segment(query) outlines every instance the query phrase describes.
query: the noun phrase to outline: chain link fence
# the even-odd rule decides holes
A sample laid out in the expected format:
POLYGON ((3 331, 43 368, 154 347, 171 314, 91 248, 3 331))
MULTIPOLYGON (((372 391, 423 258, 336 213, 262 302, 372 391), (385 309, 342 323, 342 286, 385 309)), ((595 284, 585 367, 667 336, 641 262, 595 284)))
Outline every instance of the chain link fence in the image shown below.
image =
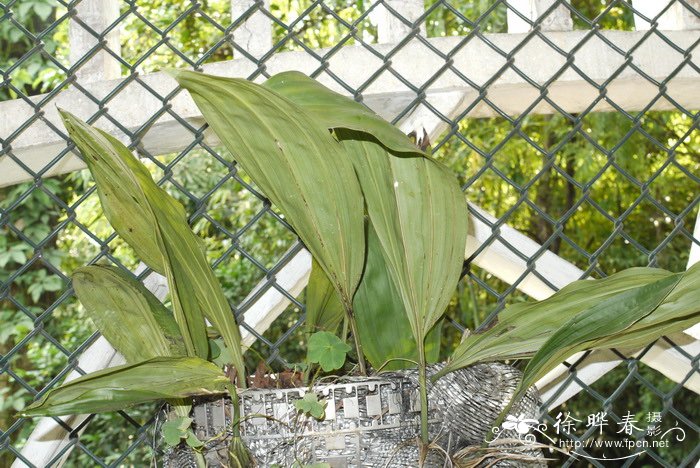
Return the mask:
MULTIPOLYGON (((699 230, 693 231, 700 201, 700 66, 700 3, 696 0, 509 0, 448 1, 396 0, 365 1, 319 0, 104 0, 8 0, 0 4, 0 321, 0 466, 145 466, 151 459, 155 408, 140 408, 115 414, 39 422, 15 417, 16 412, 75 371, 81 373, 119 360, 103 348, 70 288, 71 270, 88 262, 108 262, 149 278, 128 246, 115 235, 100 210, 93 183, 56 117, 58 105, 119 136, 139 155, 160 184, 187 207, 192 227, 205 240, 211 261, 251 347, 247 355, 249 369, 264 361, 278 371, 304 359, 304 251, 290 228, 210 132, 191 102, 160 69, 180 66, 259 81, 286 69, 299 69, 375 110, 407 131, 430 136, 435 156, 456 172, 471 203, 472 233, 462 281, 448 310, 449 327, 443 340, 446 355, 465 329, 485 328, 508 303, 542 297, 578 278, 603 276, 630 266, 655 266, 681 271, 700 254, 699 230)), ((700 458, 700 385, 698 332, 690 332, 655 342, 636 353, 616 351, 577 354, 539 386, 544 399, 544 418, 557 442, 575 444, 576 458, 551 452, 557 466, 693 466, 700 458), (683 429, 684 440, 669 436, 668 446, 652 446, 653 430, 683 429), (594 445, 604 440, 640 442, 636 448, 594 445), (602 412, 607 426, 588 424, 602 412)))

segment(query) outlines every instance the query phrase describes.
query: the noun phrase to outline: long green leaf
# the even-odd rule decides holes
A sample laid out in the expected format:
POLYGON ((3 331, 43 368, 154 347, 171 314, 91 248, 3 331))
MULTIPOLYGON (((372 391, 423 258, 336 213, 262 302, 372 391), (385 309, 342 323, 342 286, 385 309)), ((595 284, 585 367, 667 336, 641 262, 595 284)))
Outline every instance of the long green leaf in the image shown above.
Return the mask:
MULTIPOLYGON (((59 110, 65 126, 76 145, 80 150, 97 187, 97 192, 105 215, 114 229, 134 250, 139 258, 152 269, 161 274, 166 273, 159 246, 153 211, 143 192, 143 185, 151 181, 150 173, 131 153, 127 148, 109 134, 92 128, 82 121, 68 112, 59 110)), ((168 197, 165 192, 158 188, 163 193, 158 196, 168 197)))
POLYGON ((371 142, 361 141, 355 133, 340 132, 339 136, 353 160, 365 197, 369 218, 377 234, 386 264, 406 311, 414 338, 421 343, 442 315, 460 278, 467 233, 467 212, 466 201, 455 178, 437 162, 423 157, 388 157, 382 147, 371 142))
POLYGON ((454 358, 435 378, 473 363, 507 358, 522 357, 531 359, 523 374, 523 378, 512 400, 516 400, 534 383, 566 358, 578 351, 616 347, 632 348, 647 345, 662 336, 689 327, 700 319, 700 263, 683 273, 671 273, 665 270, 646 268, 629 269, 601 280, 581 281, 573 283, 546 300, 537 303, 520 305, 506 309, 501 315, 503 319, 491 329, 469 337, 460 345, 454 358))
MULTIPOLYGON (((363 275, 353 301, 353 308, 359 332, 362 338, 364 354, 375 369, 396 370, 412 367, 409 361, 418 362, 417 346, 401 299, 389 275, 377 235, 368 222, 367 257, 363 275)), ((335 332, 345 315, 337 293, 323 271, 314 262, 307 290, 306 311, 306 324, 308 332, 325 331, 335 332)), ((426 355, 428 363, 436 363, 439 357, 442 321, 438 323, 426 338, 426 355)))
POLYGON ((183 207, 155 183, 146 169, 124 145, 107 133, 89 126, 84 122, 66 112, 61 112, 64 123, 74 141, 82 153, 90 171, 94 174, 99 196, 107 217, 117 232, 134 247, 138 254, 146 263, 157 271, 164 272, 168 279, 175 317, 181 331, 188 354, 206 358, 208 354, 208 344, 204 317, 208 318, 223 337, 227 346, 234 353, 234 365, 240 375, 245 373, 240 345, 240 334, 230 307, 216 278, 207 261, 198 238, 189 227, 183 207))
POLYGON ((674 274, 662 279, 617 295, 613 299, 595 304, 588 310, 574 317, 557 330, 543 345, 532 358, 525 369, 520 385, 520 392, 524 392, 538 379, 575 352, 588 348, 589 342, 624 331, 659 307, 682 278, 682 274, 674 274))
POLYGON ((644 317, 622 332, 596 341, 590 344, 591 348, 622 348, 631 349, 643 347, 657 339, 663 334, 668 335, 688 328, 700 321, 700 263, 697 263, 683 273, 681 279, 665 299, 662 304, 651 313, 644 317))
POLYGON ((345 308, 351 307, 353 297, 361 276, 364 250, 362 193, 350 161, 342 156, 342 148, 321 124, 300 107, 270 90, 242 79, 231 79, 178 70, 172 74, 182 87, 188 90, 207 121, 246 172, 286 217, 338 290, 345 308))
POLYGON ((537 302, 520 303, 509 306, 498 315, 497 323, 487 330, 469 335, 455 350, 449 362, 438 375, 443 375, 454 370, 479 362, 483 362, 523 358, 531 358, 553 334, 557 330, 568 321, 600 302, 614 300, 617 295, 667 277, 672 274, 664 270, 651 268, 632 268, 599 280, 586 280, 573 282, 545 300, 537 302))
POLYGON ((305 323, 307 332, 311 334, 320 331, 336 332, 338 327, 345 316, 345 312, 339 296, 336 290, 321 267, 315 260, 312 260, 312 270, 306 290, 306 316, 305 323))
POLYGON ((72 283, 78 298, 101 333, 125 358, 127 362, 133 363, 157 357, 176 356, 185 356, 185 350, 181 334, 171 312, 137 280, 119 268, 111 266, 92 265, 76 269, 72 276, 72 283))
MULTIPOLYGON (((372 225, 378 223, 386 228, 387 222, 395 228, 402 220, 414 224, 416 219, 399 209, 416 204, 414 213, 428 214, 415 225, 425 229, 403 228, 382 231, 382 240, 391 243, 393 235, 398 234, 399 244, 383 246, 373 227, 372 233, 378 241, 376 252, 370 252, 369 239, 365 271, 356 295, 354 306, 365 353, 375 368, 389 358, 418 359, 414 351, 417 341, 424 339, 428 330, 434 330, 425 344, 429 362, 438 357, 440 327, 434 325, 446 306, 458 279, 461 269, 467 230, 466 204, 455 178, 439 164, 430 160, 399 130, 360 104, 330 90, 309 77, 297 72, 284 72, 270 78, 264 84, 308 111, 341 138, 358 174, 372 225), (395 191, 394 165, 403 169, 407 191, 395 191), (427 274, 437 274, 434 279, 420 274, 422 268, 435 266, 429 262, 415 261, 421 257, 438 259, 442 264, 427 274), (419 304, 413 296, 425 287, 429 299, 419 304), (414 256, 401 266, 400 258, 405 252, 414 256), (421 329, 409 333, 418 320, 424 323, 421 329), (445 234, 445 243, 434 242, 441 234, 445 234), (424 317, 416 317, 420 308, 427 313, 424 317), (399 282, 403 285, 400 290, 393 286, 399 282), (386 330, 388 324, 393 324, 394 330, 386 330), (393 255, 394 263, 389 262, 389 255, 393 255), (397 276, 399 270, 403 270, 402 276, 397 276)), ((389 367, 400 367, 406 364, 397 362, 389 367)))
MULTIPOLYGON (((149 260, 144 260, 149 266, 166 275, 170 284, 173 276, 173 267, 168 260, 163 238, 164 230, 181 232, 181 245, 172 247, 185 249, 196 242, 186 220, 184 209, 162 189, 155 184, 146 169, 123 144, 107 133, 88 125, 68 112, 61 112, 64 124, 95 178, 98 194, 106 216, 119 235, 124 237, 140 256, 146 256, 149 260), (127 221, 138 216, 142 219, 132 224, 127 221), (148 237, 148 242, 141 244, 148 237)), ((207 358, 208 349, 204 317, 200 310, 182 307, 178 290, 170 285, 175 317, 180 327, 188 354, 207 358)))
POLYGON ((218 394, 223 393, 230 382, 214 364, 196 357, 160 357, 137 363, 109 368, 86 375, 50 391, 22 412, 22 416, 55 416, 73 414, 83 414, 116 411, 138 404, 166 399, 181 399, 196 395, 218 394))
POLYGON ((306 110, 329 128, 344 128, 365 133, 375 138, 391 151, 408 156, 422 155, 427 156, 396 127, 391 125, 368 108, 357 102, 330 90, 315 80, 297 71, 286 71, 273 76, 262 85, 289 99, 306 110))
MULTIPOLYGON (((418 350, 402 300, 388 272, 378 237, 370 222, 368 226, 367 247, 367 259, 363 276, 354 299, 354 313, 357 321, 358 331, 362 338, 364 354, 375 369, 385 365, 382 370, 395 370, 413 367, 406 359, 415 362, 419 361, 418 350), (388 363, 391 359, 397 359, 388 363)), ((426 359, 428 363, 437 362, 439 357, 441 334, 441 322, 438 322, 425 341, 426 359)))

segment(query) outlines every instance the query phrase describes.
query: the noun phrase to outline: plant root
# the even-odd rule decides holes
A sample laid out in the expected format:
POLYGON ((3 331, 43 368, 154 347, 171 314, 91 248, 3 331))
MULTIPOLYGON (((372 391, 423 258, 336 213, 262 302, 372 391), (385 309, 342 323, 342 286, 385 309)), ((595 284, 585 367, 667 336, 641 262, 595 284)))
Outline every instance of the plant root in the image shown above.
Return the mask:
POLYGON ((475 445, 462 448, 451 457, 455 468, 463 468, 492 467, 502 461, 517 461, 534 465, 541 465, 545 462, 552 459, 539 457, 523 452, 544 449, 555 450, 565 454, 569 452, 550 445, 535 442, 525 444, 522 440, 516 439, 504 439, 493 442, 488 446, 475 445))

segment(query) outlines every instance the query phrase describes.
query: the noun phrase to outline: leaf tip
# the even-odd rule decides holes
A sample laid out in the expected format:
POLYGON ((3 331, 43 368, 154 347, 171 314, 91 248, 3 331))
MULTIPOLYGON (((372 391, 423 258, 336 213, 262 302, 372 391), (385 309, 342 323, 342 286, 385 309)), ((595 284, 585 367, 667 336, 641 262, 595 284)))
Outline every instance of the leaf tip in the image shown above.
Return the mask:
POLYGON ((29 418, 37 416, 41 416, 45 415, 40 408, 40 401, 36 401, 28 406, 18 413, 19 416, 25 418, 29 418))
POLYGON ((175 79, 180 86, 187 89, 188 88, 186 84, 193 75, 199 75, 200 73, 194 71, 181 69, 169 68, 162 70, 172 78, 175 79))
POLYGON ((70 131, 71 127, 75 125, 75 124, 79 119, 74 115, 68 111, 62 108, 57 106, 56 108, 59 115, 65 127, 70 131))
POLYGON ((170 68, 166 68, 162 70, 162 71, 171 77, 176 80, 178 80, 178 78, 183 72, 184 71, 180 69, 170 68))
POLYGON ((84 266, 82 267, 76 268, 71 274, 70 276, 72 281, 75 283, 76 281, 79 282, 86 279, 91 278, 90 271, 92 271, 84 266))

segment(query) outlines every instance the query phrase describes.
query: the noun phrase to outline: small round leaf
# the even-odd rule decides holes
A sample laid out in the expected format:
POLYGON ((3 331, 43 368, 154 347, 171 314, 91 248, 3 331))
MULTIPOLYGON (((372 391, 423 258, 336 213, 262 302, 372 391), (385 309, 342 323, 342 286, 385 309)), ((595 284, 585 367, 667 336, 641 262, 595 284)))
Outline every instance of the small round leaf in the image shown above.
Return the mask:
POLYGON ((323 331, 312 334, 309 339, 307 358, 309 362, 318 363, 324 371, 328 372, 341 368, 345 361, 347 353, 351 350, 350 346, 335 335, 330 332, 323 331))

